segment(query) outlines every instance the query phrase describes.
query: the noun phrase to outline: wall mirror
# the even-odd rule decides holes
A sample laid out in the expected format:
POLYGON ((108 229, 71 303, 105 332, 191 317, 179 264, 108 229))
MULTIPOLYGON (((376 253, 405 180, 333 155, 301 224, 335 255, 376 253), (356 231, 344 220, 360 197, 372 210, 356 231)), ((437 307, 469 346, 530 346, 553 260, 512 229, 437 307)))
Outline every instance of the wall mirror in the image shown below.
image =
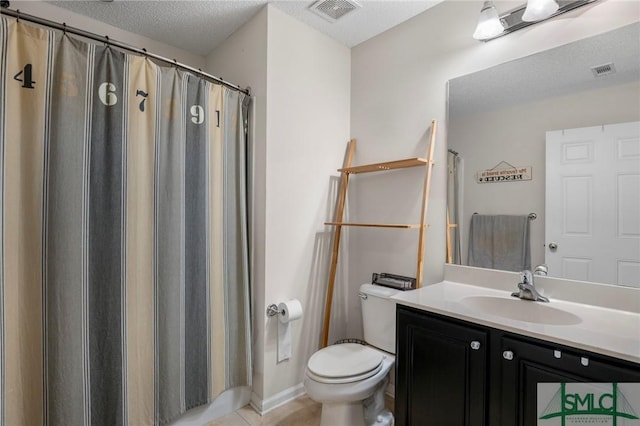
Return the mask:
MULTIPOLYGON (((638 132, 640 117, 640 23, 635 23, 615 30, 450 80, 448 104, 449 191, 447 246, 447 262, 468 265, 469 226, 473 213, 492 215, 536 215, 529 223, 531 259, 531 266, 548 263, 551 253, 561 253, 566 246, 554 241, 547 241, 546 232, 559 223, 557 219, 548 220, 546 208, 559 207, 564 209, 563 226, 593 229, 604 216, 612 225, 617 240, 624 241, 626 254, 616 263, 615 270, 604 279, 597 262, 576 256, 575 269, 570 262, 549 268, 549 276, 636 287, 640 287, 640 139, 636 136, 617 141, 617 153, 626 156, 629 169, 613 177, 605 186, 608 193, 613 194, 609 199, 598 199, 590 184, 565 188, 568 192, 551 203, 547 188, 566 187, 564 181, 545 177, 548 170, 546 147, 549 132, 575 134, 578 141, 589 140, 581 132, 583 128, 608 129, 610 124, 627 123, 638 132), (512 168, 527 172, 514 180, 479 182, 480 175, 490 169, 505 171, 512 168), (583 193, 577 204, 572 200, 583 188, 583 193), (617 206, 624 206, 626 212, 618 213, 617 206), (621 175, 625 185, 619 185, 621 175)), ((604 241, 588 255, 595 255, 595 251, 611 252, 616 242, 604 241)), ((585 241, 591 237, 586 233, 583 237, 585 241)))

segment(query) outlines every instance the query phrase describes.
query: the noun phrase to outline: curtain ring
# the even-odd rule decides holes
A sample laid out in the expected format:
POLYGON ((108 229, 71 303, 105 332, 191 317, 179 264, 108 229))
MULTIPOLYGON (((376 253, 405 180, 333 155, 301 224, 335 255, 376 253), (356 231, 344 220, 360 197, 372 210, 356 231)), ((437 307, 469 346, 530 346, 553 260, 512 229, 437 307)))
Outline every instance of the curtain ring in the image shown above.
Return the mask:
POLYGON ((177 69, 178 65, 177 60, 175 58, 173 59, 174 65, 177 69))
POLYGON ((148 56, 147 51, 147 49, 143 47, 142 50, 144 53, 145 58, 149 57, 148 56))
POLYGON ((17 23, 20 22, 20 11, 18 8, 16 11, 16 21, 17 23))
POLYGON ((108 47, 109 47, 110 39, 109 41, 109 36, 107 35, 103 36, 105 37, 105 46, 108 47))
POLYGON ((66 35, 67 27, 66 23, 64 21, 63 23, 63 35, 66 35))

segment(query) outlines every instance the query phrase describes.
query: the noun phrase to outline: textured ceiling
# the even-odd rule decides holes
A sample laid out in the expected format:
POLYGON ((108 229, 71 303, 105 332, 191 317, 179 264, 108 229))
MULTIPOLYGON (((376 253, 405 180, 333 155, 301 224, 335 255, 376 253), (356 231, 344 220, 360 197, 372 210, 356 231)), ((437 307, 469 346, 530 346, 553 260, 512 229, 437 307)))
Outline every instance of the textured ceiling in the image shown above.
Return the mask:
POLYGON ((118 28, 138 34, 205 57, 238 28, 253 17, 265 4, 270 3, 282 11, 346 45, 352 47, 405 21, 437 4, 443 0, 360 0, 361 8, 349 13, 335 23, 331 23, 308 9, 316 0, 261 1, 253 0, 148 1, 138 0, 133 1, 117 0, 110 2, 74 0, 76 1, 50 1, 55 5, 108 24, 118 28))

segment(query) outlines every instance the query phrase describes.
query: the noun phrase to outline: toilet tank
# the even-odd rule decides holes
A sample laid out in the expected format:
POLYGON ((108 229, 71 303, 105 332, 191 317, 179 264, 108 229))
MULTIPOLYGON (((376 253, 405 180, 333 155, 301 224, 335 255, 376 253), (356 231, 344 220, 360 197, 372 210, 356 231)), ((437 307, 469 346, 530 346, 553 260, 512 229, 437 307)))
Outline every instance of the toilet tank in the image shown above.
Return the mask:
POLYGON ((396 317, 396 302, 389 298, 400 291, 386 287, 369 284, 363 284, 360 288, 360 293, 364 334, 364 340, 369 344, 390 353, 395 353, 396 317))

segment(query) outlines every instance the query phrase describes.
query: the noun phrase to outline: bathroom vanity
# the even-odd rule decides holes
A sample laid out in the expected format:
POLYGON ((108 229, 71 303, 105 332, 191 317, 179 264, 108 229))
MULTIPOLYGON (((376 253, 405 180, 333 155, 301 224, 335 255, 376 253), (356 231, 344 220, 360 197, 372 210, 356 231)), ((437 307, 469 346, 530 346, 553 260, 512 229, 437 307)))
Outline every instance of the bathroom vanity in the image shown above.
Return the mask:
MULTIPOLYGON (((554 287, 553 279, 541 284, 551 298, 551 303, 525 301, 511 297, 507 290, 509 279, 518 275, 500 276, 496 285, 470 285, 452 281, 447 281, 397 296, 396 425, 536 426, 541 408, 537 400, 537 383, 584 382, 640 382, 640 314, 636 311, 621 310, 597 304, 598 288, 587 289, 595 304, 579 303, 553 298, 552 293, 562 294, 563 289, 554 287)), ((477 268, 463 268, 462 272, 474 274, 482 284, 484 271, 477 268)), ((636 289, 621 289, 622 295, 633 298, 640 294, 636 289)), ((612 302, 600 298, 605 305, 612 302)))

